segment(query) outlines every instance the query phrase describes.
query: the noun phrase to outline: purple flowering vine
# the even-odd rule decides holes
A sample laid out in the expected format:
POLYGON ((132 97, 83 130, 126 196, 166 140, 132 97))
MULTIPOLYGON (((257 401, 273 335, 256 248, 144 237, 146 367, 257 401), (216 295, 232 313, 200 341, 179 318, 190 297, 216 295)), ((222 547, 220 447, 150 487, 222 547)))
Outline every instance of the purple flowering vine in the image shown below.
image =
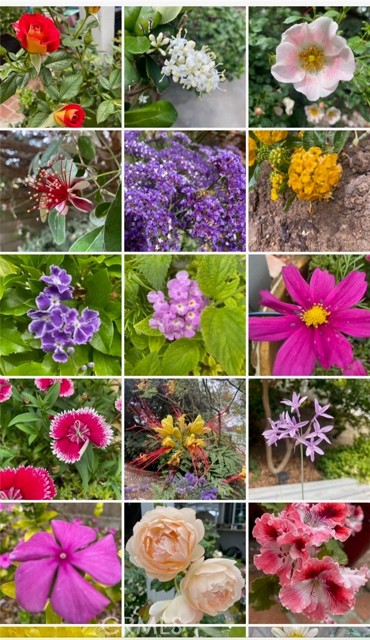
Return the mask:
POLYGON ((66 271, 58 266, 52 265, 50 269, 50 275, 44 275, 39 280, 47 285, 44 289, 35 299, 36 307, 26 313, 32 319, 27 329, 41 340, 41 348, 47 353, 51 353, 54 361, 60 363, 64 363, 68 361, 69 356, 73 354, 75 346, 89 343, 95 333, 99 330, 100 322, 99 312, 85 308, 80 314, 76 309, 65 306, 64 302, 73 299, 73 292, 74 288, 71 284, 72 278, 66 271))
POLYGON ((182 338, 193 338, 200 327, 200 319, 202 311, 207 305, 207 300, 203 295, 197 282, 189 278, 187 271, 179 271, 175 277, 167 282, 168 295, 169 299, 168 301, 162 291, 151 291, 147 296, 148 301, 153 304, 154 312, 153 316, 149 321, 149 325, 153 328, 157 329, 169 340, 176 340, 182 338))

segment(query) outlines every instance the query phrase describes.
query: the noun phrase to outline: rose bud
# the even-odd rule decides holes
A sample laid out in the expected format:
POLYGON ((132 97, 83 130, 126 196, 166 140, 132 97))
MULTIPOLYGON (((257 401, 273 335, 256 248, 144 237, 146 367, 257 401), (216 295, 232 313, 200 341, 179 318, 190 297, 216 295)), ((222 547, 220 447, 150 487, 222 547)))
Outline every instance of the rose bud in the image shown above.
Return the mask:
POLYGON ((54 118, 56 123, 61 127, 68 127, 77 128, 82 126, 84 122, 86 116, 85 112, 81 106, 77 104, 67 104, 64 108, 54 112, 54 118))
POLYGON ((23 48, 30 53, 43 55, 57 50, 60 45, 60 33, 52 20, 40 14, 23 14, 18 21, 12 24, 17 38, 20 42, 23 48))

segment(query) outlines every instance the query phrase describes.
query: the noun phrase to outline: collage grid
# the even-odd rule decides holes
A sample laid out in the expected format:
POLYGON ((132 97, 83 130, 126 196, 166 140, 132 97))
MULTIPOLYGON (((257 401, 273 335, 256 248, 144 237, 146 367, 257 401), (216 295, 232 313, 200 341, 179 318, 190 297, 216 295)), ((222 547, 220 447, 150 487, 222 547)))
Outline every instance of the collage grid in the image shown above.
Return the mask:
POLYGON ((1 199, 0 261, 0 430, 0 637, 370 637, 370 591, 369 308, 368 203, 369 163, 366 88, 358 74, 352 94, 348 87, 357 67, 367 74, 370 7, 364 3, 319 3, 313 8, 297 2, 188 2, 185 9, 171 2, 155 8, 146 0, 90 7, 20 2, 18 7, 0 6, 1 41, 0 167, 1 199), (334 78, 317 73, 332 60, 334 78), (196 63, 201 71, 189 78, 189 68, 196 63), (349 43, 335 33, 337 21, 349 43))

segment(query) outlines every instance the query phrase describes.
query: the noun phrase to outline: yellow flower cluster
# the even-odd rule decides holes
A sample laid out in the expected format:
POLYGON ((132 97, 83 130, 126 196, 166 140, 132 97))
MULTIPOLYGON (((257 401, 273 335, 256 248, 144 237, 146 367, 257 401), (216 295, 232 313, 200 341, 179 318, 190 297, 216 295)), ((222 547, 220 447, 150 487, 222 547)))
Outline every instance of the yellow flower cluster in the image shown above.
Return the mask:
POLYGON ((273 171, 270 175, 270 180, 272 188, 271 189, 271 200, 276 201, 278 200, 282 187, 286 184, 286 180, 287 176, 279 171, 273 171))
POLYGON ((253 166, 255 164, 256 160, 256 154, 257 144, 255 140, 251 137, 250 136, 248 140, 249 156, 249 166, 253 166))
POLYGON ((311 201, 330 198, 332 194, 332 189, 337 185, 341 178, 342 174, 342 167, 337 161, 339 156, 335 153, 328 154, 323 152, 321 148, 317 147, 313 147, 306 151, 302 148, 297 149, 292 156, 288 172, 289 179, 288 184, 296 194, 298 199, 311 201))
POLYGON ((254 130, 253 132, 256 137, 264 144, 268 146, 284 140, 288 137, 288 131, 281 131, 272 130, 264 131, 254 130))
POLYGON ((180 463, 181 455, 184 448, 188 448, 194 446, 205 448, 206 444, 205 440, 200 437, 212 430, 208 427, 205 427, 205 422, 199 414, 193 422, 186 423, 185 415, 181 415, 174 423, 173 417, 169 415, 161 421, 161 427, 153 428, 162 439, 162 446, 172 449, 177 448, 168 463, 171 466, 178 466, 180 463))

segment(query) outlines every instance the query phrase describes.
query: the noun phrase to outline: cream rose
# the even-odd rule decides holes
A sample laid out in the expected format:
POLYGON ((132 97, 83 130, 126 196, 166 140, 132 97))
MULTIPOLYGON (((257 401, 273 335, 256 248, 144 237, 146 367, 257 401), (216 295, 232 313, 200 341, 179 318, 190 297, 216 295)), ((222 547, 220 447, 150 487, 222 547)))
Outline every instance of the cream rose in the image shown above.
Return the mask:
POLYGON ((212 616, 225 611, 241 598, 242 592, 245 582, 240 571, 235 565, 235 561, 223 558, 214 558, 205 560, 201 559, 192 565, 183 579, 180 584, 181 593, 192 607, 196 608, 203 612, 212 616))
POLYGON ((177 509, 170 507, 157 507, 151 511, 147 512, 139 522, 135 525, 132 536, 127 543, 126 548, 130 556, 130 560, 135 566, 143 568, 149 577, 163 582, 171 580, 188 567, 190 563, 200 558, 204 553, 204 548, 198 544, 204 538, 204 526, 201 520, 197 519, 195 511, 189 508, 177 509))
POLYGON ((149 610, 150 617, 149 624, 156 624, 160 622, 167 624, 195 624, 199 622, 203 616, 203 612, 193 608, 183 596, 178 596, 171 600, 161 601, 154 603, 149 610))

